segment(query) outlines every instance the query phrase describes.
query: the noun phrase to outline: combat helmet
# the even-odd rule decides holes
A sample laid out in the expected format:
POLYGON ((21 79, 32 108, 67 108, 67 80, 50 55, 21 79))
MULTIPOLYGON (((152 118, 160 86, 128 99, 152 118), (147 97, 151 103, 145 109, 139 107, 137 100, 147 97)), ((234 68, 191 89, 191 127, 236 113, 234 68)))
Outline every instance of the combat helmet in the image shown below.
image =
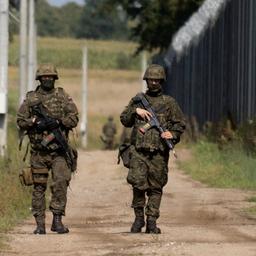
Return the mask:
POLYGON ((51 63, 44 63, 46 64, 41 64, 38 68, 36 72, 36 75, 35 80, 39 80, 41 76, 46 75, 50 76, 54 76, 54 77, 57 81, 58 77, 58 73, 56 67, 51 63))
POLYGON ((143 80, 150 79, 160 79, 165 81, 166 79, 165 71, 163 67, 157 64, 151 64, 146 70, 144 76, 143 75, 143 80))

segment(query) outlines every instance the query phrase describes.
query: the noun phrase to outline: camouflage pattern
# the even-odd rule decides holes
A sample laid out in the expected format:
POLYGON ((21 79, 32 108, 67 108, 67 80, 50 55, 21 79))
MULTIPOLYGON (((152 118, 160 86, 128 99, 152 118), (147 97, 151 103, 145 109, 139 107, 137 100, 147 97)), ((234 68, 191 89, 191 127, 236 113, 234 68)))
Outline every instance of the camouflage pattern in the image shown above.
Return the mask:
MULTIPOLYGON (((51 167, 52 180, 51 189, 52 195, 49 207, 54 214, 65 215, 65 211, 67 199, 67 188, 71 179, 71 171, 68 167, 66 161, 64 157, 59 155, 55 152, 51 153, 43 152, 39 152, 31 151, 31 157, 30 161, 32 169, 40 169, 38 170, 48 169, 48 167, 51 167)), ((35 182, 33 191, 32 196, 32 214, 35 216, 44 216, 46 208, 45 195, 46 190, 47 186, 47 182, 35 182)), ((44 177, 49 175, 47 174, 32 174, 35 175, 44 177)))
POLYGON ((131 158, 131 163, 127 178, 128 183, 133 185, 133 198, 132 207, 135 209, 143 207, 144 208, 146 205, 145 213, 148 216, 159 217, 159 210, 162 194, 162 189, 166 184, 168 180, 168 161, 169 155, 168 153, 164 154, 157 151, 153 153, 147 152, 141 152, 133 151, 131 158), (148 199, 147 206, 146 204, 146 200, 145 196, 147 192, 148 199))
POLYGON ((114 141, 115 135, 117 132, 116 126, 114 122, 113 121, 113 117, 110 116, 108 119, 107 123, 105 124, 104 125, 102 129, 103 137, 103 141, 105 145, 104 144, 104 149, 113 149, 114 147, 114 141))
POLYGON ((162 66, 155 64, 150 65, 148 68, 147 68, 143 77, 143 80, 152 79, 157 79, 166 80, 166 77, 164 69, 162 66))
POLYGON ((71 176, 71 171, 68 167, 62 151, 58 151, 59 146, 53 140, 46 148, 41 145, 42 140, 51 132, 49 131, 38 132, 35 128, 33 120, 35 116, 31 113, 31 107, 41 102, 46 111, 49 116, 59 120, 61 124, 60 128, 64 137, 68 141, 68 134, 71 129, 77 126, 78 120, 78 113, 77 108, 72 99, 62 88, 55 88, 51 91, 44 91, 39 85, 35 91, 28 92, 25 99, 18 110, 17 117, 17 124, 20 129, 27 132, 31 146, 31 157, 30 161, 34 180, 34 187, 32 197, 32 211, 34 216, 44 217, 45 213, 45 193, 47 185, 48 172, 51 171, 53 181, 51 186, 52 198, 50 204, 50 210, 55 214, 64 215, 67 198, 67 189, 71 176))
POLYGON ((36 72, 36 76, 35 79, 38 80, 39 80, 41 76, 45 75, 46 76, 53 76, 57 81, 58 77, 58 73, 56 68, 53 64, 49 63, 45 64, 43 64, 39 66, 36 72))
MULTIPOLYGON (((169 149, 165 143, 161 138, 157 129, 153 128, 149 129, 144 135, 139 130, 139 128, 144 126, 147 122, 138 116, 136 114, 136 108, 140 107, 133 98, 125 109, 121 114, 120 119, 122 124, 127 127, 133 127, 131 138, 131 142, 135 147, 137 151, 145 150, 148 151, 153 152, 157 150, 164 152, 169 149)), ((177 103, 173 98, 167 95, 163 95, 161 91, 155 96, 150 95, 147 91, 146 97, 149 102, 155 111, 161 125, 166 129, 172 132, 173 136, 174 136, 173 140, 174 144, 178 143, 180 139, 180 136, 183 132, 185 128, 185 120, 184 116, 177 103)))
MULTIPOLYGON (((31 145, 32 150, 44 150, 43 146, 39 143, 50 133, 46 131, 39 133, 34 129, 31 129, 34 125, 32 121, 34 117, 31 111, 31 107, 41 102, 49 115, 50 116, 61 121, 62 125, 63 136, 68 140, 68 130, 73 128, 77 126, 78 120, 78 113, 77 108, 72 99, 62 88, 55 88, 53 91, 49 92, 42 90, 40 86, 34 91, 28 92, 26 98, 20 107, 17 116, 17 121, 18 127, 23 130, 27 130, 31 145)), ((58 147, 57 143, 52 143, 48 145, 48 151, 55 151, 58 147)))
POLYGON ((131 128, 123 127, 123 130, 120 137, 120 145, 123 144, 130 144, 131 132, 131 128))
MULTIPOLYGON (((159 218, 159 210, 162 194, 162 189, 166 184, 168 180, 168 169, 169 149, 165 143, 161 138, 158 130, 154 127, 149 129, 143 135, 139 130, 139 128, 145 125, 146 121, 136 114, 136 108, 140 107, 134 98, 132 98, 128 105, 121 114, 120 117, 121 123, 126 127, 133 127, 131 137, 132 150, 131 151, 131 163, 127 178, 128 183, 133 186, 133 199, 132 206, 135 210, 145 206, 146 205, 146 215, 156 218, 159 218), (148 202, 146 203, 145 195, 148 195, 148 202)), ((172 97, 162 94, 162 91, 153 94, 147 91, 146 96, 147 99, 156 113, 161 125, 172 133, 174 137, 172 140, 174 144, 178 143, 185 128, 185 119, 183 114, 175 100, 172 97)))

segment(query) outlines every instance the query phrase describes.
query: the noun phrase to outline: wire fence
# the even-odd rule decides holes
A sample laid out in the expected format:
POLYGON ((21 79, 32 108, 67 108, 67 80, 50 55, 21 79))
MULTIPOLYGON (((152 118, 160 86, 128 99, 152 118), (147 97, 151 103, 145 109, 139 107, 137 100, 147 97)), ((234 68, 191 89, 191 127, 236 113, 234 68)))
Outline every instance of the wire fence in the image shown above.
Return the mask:
POLYGON ((256 0, 206 0, 199 9, 177 33, 174 37, 170 45, 164 60, 167 68, 167 81, 166 92, 176 98, 186 115, 196 117, 200 125, 203 125, 206 121, 217 122, 225 118, 231 118, 237 124, 249 119, 255 118, 256 112, 256 0))

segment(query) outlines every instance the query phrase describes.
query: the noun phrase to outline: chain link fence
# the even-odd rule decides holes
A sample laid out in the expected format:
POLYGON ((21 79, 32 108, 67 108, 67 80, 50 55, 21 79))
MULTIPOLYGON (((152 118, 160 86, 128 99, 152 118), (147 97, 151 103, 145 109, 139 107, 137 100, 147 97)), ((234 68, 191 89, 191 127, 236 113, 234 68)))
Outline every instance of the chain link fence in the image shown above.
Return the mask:
POLYGON ((184 112, 188 116, 195 116, 201 126, 207 121, 216 122, 226 117, 231 118, 237 124, 254 117, 256 113, 256 0, 206 0, 199 9, 177 33, 174 37, 164 58, 167 70, 167 78, 166 93, 175 97, 181 106, 184 112))

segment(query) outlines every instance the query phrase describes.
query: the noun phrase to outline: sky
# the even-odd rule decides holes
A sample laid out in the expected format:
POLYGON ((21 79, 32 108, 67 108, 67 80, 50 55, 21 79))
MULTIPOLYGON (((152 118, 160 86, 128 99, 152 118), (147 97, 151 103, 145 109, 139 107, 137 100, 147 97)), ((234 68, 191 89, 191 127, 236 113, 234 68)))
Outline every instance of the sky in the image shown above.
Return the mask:
POLYGON ((82 5, 84 4, 84 0, 47 0, 50 4, 56 6, 60 6, 65 4, 69 2, 74 2, 78 4, 82 5))

